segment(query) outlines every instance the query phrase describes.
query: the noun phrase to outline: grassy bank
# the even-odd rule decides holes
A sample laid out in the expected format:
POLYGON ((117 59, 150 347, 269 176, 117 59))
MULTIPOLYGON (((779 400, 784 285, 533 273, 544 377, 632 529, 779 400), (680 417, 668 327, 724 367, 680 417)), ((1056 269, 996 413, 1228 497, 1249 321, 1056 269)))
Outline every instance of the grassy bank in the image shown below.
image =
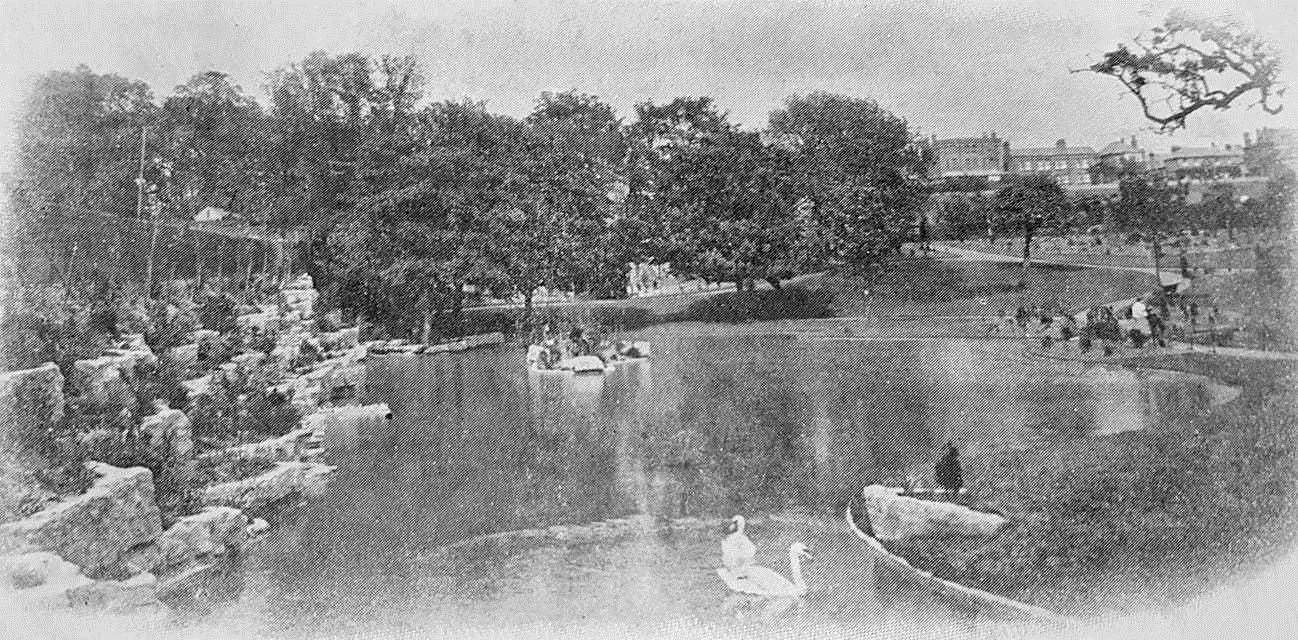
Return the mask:
POLYGON ((1000 450, 977 454, 966 462, 968 473, 980 485, 976 506, 999 511, 1012 523, 996 536, 984 539, 951 537, 915 539, 892 546, 894 551, 941 577, 1067 613, 1084 614, 1138 609, 1180 600, 1206 590, 1240 570, 1264 564, 1292 542, 1293 511, 1290 505, 1295 486, 1294 433, 1297 368, 1293 363, 1249 361, 1195 354, 1152 354, 1139 360, 1141 365, 1207 375, 1243 388, 1242 396, 1203 415, 1187 416, 1176 429, 1167 425, 1112 435, 1051 442, 1040 450, 1000 450))
POLYGON ((1152 276, 1134 272, 1096 270, 1083 267, 1038 265, 1029 268, 1023 286, 1018 286, 1023 272, 1019 265, 984 262, 913 261, 898 264, 872 281, 841 275, 826 277, 825 286, 836 292, 834 303, 841 315, 914 316, 998 315, 1006 311, 1012 312, 1019 306, 1042 305, 1076 309, 1097 303, 1133 297, 1147 293, 1156 286, 1152 276))

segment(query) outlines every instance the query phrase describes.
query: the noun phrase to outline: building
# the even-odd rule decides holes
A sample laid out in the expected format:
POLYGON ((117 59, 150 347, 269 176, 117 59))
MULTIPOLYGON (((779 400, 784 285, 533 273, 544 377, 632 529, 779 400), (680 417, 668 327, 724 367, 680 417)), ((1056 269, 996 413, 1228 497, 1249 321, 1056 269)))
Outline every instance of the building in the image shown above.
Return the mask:
POLYGON ((1241 176, 1244 172, 1244 149, 1237 145, 1227 144, 1221 147, 1214 144, 1208 147, 1187 147, 1173 146, 1168 154, 1161 157, 1163 168, 1170 177, 1177 179, 1212 179, 1241 176))
POLYGON ((1043 174, 1050 175, 1062 185, 1079 185, 1091 183, 1090 168, 1098 160, 1098 155, 1091 147, 1079 146, 1068 146, 1062 138, 1053 147, 1039 148, 1010 149, 1009 169, 1011 173, 1022 175, 1043 174))
POLYGON ((1148 168, 1148 154, 1138 146, 1135 136, 1128 139, 1123 139, 1109 144, 1102 148, 1097 155, 1096 162, 1090 167, 1091 183, 1098 184, 1117 182, 1125 170, 1143 170, 1148 168))
POLYGON ((977 137, 938 139, 934 136, 931 142, 933 156, 930 172, 932 178, 972 177, 985 179, 991 182, 997 182, 1007 173, 1009 148, 1008 142, 998 138, 994 132, 977 137))

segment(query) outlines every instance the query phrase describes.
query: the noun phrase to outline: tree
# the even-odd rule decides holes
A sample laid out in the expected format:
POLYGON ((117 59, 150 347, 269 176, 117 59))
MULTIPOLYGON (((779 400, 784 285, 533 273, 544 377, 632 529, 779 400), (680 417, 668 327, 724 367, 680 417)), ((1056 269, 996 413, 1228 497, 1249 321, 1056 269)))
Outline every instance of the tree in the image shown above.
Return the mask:
POLYGON ((541 134, 521 123, 511 123, 506 134, 511 143, 508 149, 499 159, 504 197, 490 216, 488 231, 492 240, 487 248, 488 258, 497 267, 499 293, 522 295, 524 302, 523 326, 531 327, 534 293, 543 286, 551 290, 569 289, 581 279, 582 265, 588 264, 587 255, 605 237, 609 222, 605 205, 606 197, 599 175, 584 157, 559 143, 555 138, 541 134))
POLYGON ((934 204, 937 210, 938 225, 944 238, 963 241, 970 237, 985 234, 987 230, 990 204, 987 197, 980 193, 949 193, 933 194, 934 204))
MULTIPOLYGON (((121 276, 121 229, 113 224, 112 241, 99 221, 101 213, 134 218, 137 201, 142 129, 156 123, 159 114, 149 85, 112 74, 97 74, 84 64, 71 71, 53 71, 37 78, 24 99, 19 126, 15 178, 10 184, 11 201, 16 215, 14 227, 19 263, 30 266, 49 265, 57 278, 71 280, 63 265, 73 270, 79 262, 89 262, 94 271, 121 276)), ((144 151, 150 156, 156 153, 156 137, 144 151)), ((29 272, 45 274, 47 270, 34 268, 29 272)))
POLYGON ((628 215, 629 205, 625 197, 630 142, 621 120, 612 107, 595 96, 573 90, 558 93, 542 92, 525 123, 537 137, 548 140, 550 146, 578 156, 587 163, 596 185, 607 196, 599 201, 605 223, 588 229, 597 236, 584 239, 585 249, 573 256, 570 283, 575 293, 587 293, 602 297, 619 297, 625 294, 627 274, 625 266, 638 257, 632 245, 635 227, 628 215))
POLYGON ((181 207, 185 216, 190 218, 205 206, 215 206, 234 211, 251 213, 257 210, 260 181, 260 153, 265 132, 261 108, 222 72, 208 71, 192 77, 164 102, 159 144, 165 147, 165 157, 176 182, 173 203, 181 207))
POLYGON ((1170 235, 1175 235, 1184 227, 1185 217, 1184 194, 1182 190, 1169 184, 1165 177, 1157 173, 1152 172, 1148 174, 1128 174, 1119 184, 1119 196, 1115 206, 1121 217, 1143 232, 1151 246, 1156 279, 1159 283, 1158 303, 1166 317, 1166 303, 1161 282, 1161 273, 1163 246, 1170 235))
POLYGON ((725 131, 704 144, 678 148, 665 163, 661 203, 673 211, 667 235, 672 246, 668 255, 674 270, 691 277, 734 282, 740 290, 757 278, 766 281, 777 290, 781 281, 793 275, 798 232, 795 215, 796 200, 789 177, 790 157, 786 149, 765 145, 757 132, 725 131))
POLYGON ((1138 101, 1145 117, 1167 132, 1183 128, 1189 116, 1203 109, 1225 110, 1237 101, 1251 95, 1256 99, 1252 104, 1271 114, 1278 114, 1283 107, 1278 101, 1285 91, 1279 79, 1281 71, 1278 53, 1273 45, 1228 18, 1202 19, 1174 11, 1158 26, 1127 44, 1120 44, 1088 68, 1091 72, 1116 78, 1138 101))
POLYGON ((791 152, 791 173, 797 195, 805 204, 801 212, 804 231, 799 262, 804 265, 840 264, 867 271, 875 269, 906 240, 926 194, 922 182, 925 169, 922 148, 904 120, 887 111, 871 100, 819 92, 786 98, 783 108, 770 113, 768 135, 791 152))
POLYGON ((1026 283, 1032 240, 1041 232, 1058 226, 1064 221, 1069 209, 1068 197, 1062 188, 1052 177, 1042 174, 1033 174, 1008 183, 996 193, 991 211, 992 226, 1005 233, 1013 233, 1022 237, 1024 245, 1020 287, 1026 283))

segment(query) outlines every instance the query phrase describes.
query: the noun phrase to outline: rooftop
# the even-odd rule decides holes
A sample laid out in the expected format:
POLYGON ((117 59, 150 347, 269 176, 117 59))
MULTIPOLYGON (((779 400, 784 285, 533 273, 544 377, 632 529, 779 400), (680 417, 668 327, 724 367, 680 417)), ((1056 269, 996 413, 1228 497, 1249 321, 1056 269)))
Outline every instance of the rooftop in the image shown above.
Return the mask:
POLYGON ((1094 155, 1095 151, 1090 147, 1064 147, 1057 146, 1053 147, 1034 148, 1018 149, 1011 149, 1010 154, 1016 157, 1043 157, 1067 155, 1067 156, 1078 155, 1094 155))

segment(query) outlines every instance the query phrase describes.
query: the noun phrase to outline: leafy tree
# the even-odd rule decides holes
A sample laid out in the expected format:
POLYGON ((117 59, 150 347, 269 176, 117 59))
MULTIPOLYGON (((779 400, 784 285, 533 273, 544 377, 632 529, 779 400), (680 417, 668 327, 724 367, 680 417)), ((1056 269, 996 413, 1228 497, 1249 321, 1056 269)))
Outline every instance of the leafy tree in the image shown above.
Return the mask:
MULTIPOLYGON (((1115 208, 1124 220, 1141 231, 1150 243, 1156 275, 1160 273, 1164 244, 1171 236, 1178 235, 1185 223, 1184 190, 1169 184, 1165 177, 1157 173, 1143 174, 1128 174, 1119 184, 1119 195, 1115 208)), ((1162 294, 1161 276, 1155 275, 1160 281, 1158 302, 1166 317, 1166 301, 1162 294)))
POLYGON ((1203 109, 1225 110, 1243 97, 1253 95, 1256 106, 1273 115, 1284 108, 1277 102, 1285 93, 1280 81, 1281 70, 1278 53, 1273 45, 1228 18, 1202 19, 1174 11, 1158 26, 1127 44, 1120 44, 1088 68, 1092 72, 1117 78, 1139 102, 1145 117, 1167 132, 1184 127, 1188 116, 1203 109))
POLYGON ((11 203, 16 214, 13 245, 19 263, 33 267, 49 264, 50 270, 31 268, 29 272, 66 279, 62 267, 91 255, 93 270, 120 276, 121 236, 115 227, 112 238, 98 236, 99 226, 84 224, 102 214, 130 217, 135 215, 142 129, 155 123, 159 112, 150 89, 145 83, 110 74, 97 74, 84 64, 71 71, 53 71, 37 78, 23 101, 18 133, 15 177, 10 183, 11 203))
POLYGON ((676 272, 713 281, 731 281, 741 290, 755 279, 764 279, 774 288, 793 274, 798 232, 794 215, 796 201, 789 177, 790 155, 785 149, 765 145, 757 132, 727 131, 701 145, 681 147, 665 161, 661 203, 674 211, 668 233, 672 247, 668 256, 676 272))
POLYGON ((961 241, 987 232, 990 203, 989 199, 980 193, 957 193, 955 194, 934 194, 934 204, 937 210, 939 228, 945 238, 961 241))
POLYGON ((1012 233, 1022 237, 1024 246, 1020 285, 1026 283, 1027 271, 1030 264, 1030 252, 1033 239, 1041 232, 1054 228, 1065 222, 1069 207, 1068 197, 1060 185, 1050 176, 1043 174, 1032 174, 1006 184, 996 193, 991 211, 992 226, 1004 233, 1012 233))
POLYGON ((628 151, 631 145, 626 131, 612 106, 602 102, 597 96, 573 91, 543 92, 525 123, 535 135, 547 140, 551 146, 581 157, 588 165, 597 187, 608 195, 599 203, 604 210, 604 224, 588 229, 597 236, 584 239, 585 249, 573 256, 571 285, 576 293, 590 293, 600 297, 621 296, 625 294, 627 277, 625 265, 639 258, 632 245, 636 227, 628 214, 631 205, 626 200, 628 151))
POLYGON ((792 153, 792 175, 798 194, 805 204, 801 213, 805 232, 800 261, 804 264, 835 263, 868 270, 877 267, 906 240, 925 196, 921 180, 925 167, 921 148, 904 120, 883 109, 871 100, 818 92, 803 96, 795 95, 786 99, 784 107, 771 113, 768 134, 792 153))
POLYGON ((251 213, 257 210, 260 181, 260 152, 265 131, 261 108, 222 72, 208 71, 192 77, 164 102, 160 144, 166 147, 164 160, 168 161, 171 175, 175 182, 172 198, 185 217, 190 217, 205 206, 217 206, 231 211, 251 213))
POLYGON ((585 158, 552 138, 516 122, 510 125, 505 135, 512 141, 507 154, 499 158, 504 198, 495 208, 489 220, 488 232, 493 241, 487 248, 488 259, 497 267, 499 293, 522 295, 524 301, 523 324, 531 326, 534 294, 540 286, 555 290, 570 289, 580 278, 581 265, 587 264, 587 255, 604 236, 609 224, 600 176, 585 158))

